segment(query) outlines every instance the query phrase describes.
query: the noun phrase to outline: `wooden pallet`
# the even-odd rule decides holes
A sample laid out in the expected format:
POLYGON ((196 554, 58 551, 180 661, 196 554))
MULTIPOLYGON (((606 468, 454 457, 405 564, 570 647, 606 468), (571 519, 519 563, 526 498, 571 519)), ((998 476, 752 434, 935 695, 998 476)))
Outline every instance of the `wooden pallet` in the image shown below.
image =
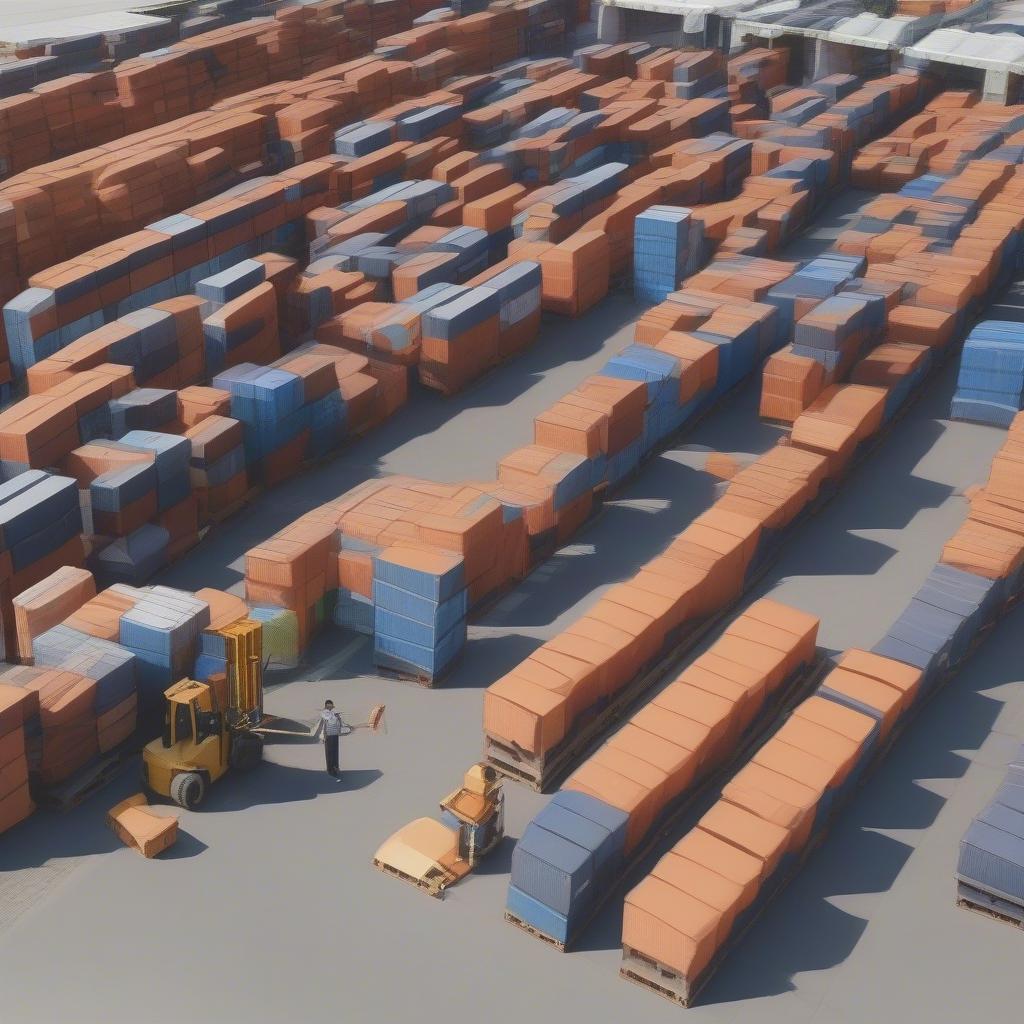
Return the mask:
POLYGON ((623 962, 619 972, 620 976, 626 980, 654 992, 660 996, 685 1008, 691 1007, 691 1000, 696 993, 691 988, 686 978, 670 968, 627 946, 623 946, 623 962))
POLYGON ((963 882, 958 882, 956 905, 993 920, 999 921, 1018 929, 1024 929, 1024 907, 975 888, 963 882))
POLYGON ((436 688, 449 675, 461 665, 463 658, 463 652, 460 652, 440 674, 432 677, 424 673, 411 672, 389 666, 375 665, 375 670, 380 676, 412 684, 424 688, 436 688))
POLYGON ((383 872, 412 885, 428 895, 437 899, 442 899, 445 886, 439 879, 433 882, 423 879, 419 879, 404 872, 385 862, 375 858, 373 862, 374 866, 383 872))
POLYGON ((33 796, 39 806, 51 811, 65 813, 78 806, 123 773, 128 766, 134 762, 138 751, 134 745, 129 745, 104 757, 83 769, 70 779, 56 785, 34 789, 33 796))
POLYGON ((505 920, 516 927, 535 938, 551 946, 561 952, 566 952, 566 944, 539 930, 508 910, 504 912, 505 920))

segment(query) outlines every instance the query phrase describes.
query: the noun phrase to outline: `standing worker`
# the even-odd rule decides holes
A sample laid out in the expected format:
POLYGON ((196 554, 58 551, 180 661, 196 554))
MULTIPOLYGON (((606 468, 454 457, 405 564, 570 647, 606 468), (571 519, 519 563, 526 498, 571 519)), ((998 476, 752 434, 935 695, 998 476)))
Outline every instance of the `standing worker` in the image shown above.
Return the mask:
POLYGON ((325 703, 316 727, 314 735, 319 737, 322 733, 325 750, 326 770, 331 776, 340 782, 339 763, 339 739, 343 732, 348 732, 348 727, 334 707, 333 701, 327 699, 325 703))

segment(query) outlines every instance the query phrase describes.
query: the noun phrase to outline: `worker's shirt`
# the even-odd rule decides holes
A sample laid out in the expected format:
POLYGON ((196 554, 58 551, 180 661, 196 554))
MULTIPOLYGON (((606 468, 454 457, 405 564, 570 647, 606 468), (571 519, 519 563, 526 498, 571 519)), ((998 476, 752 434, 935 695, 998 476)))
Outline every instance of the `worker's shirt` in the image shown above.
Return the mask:
POLYGON ((326 736, 340 736, 344 728, 344 724, 338 713, 332 710, 324 710, 321 714, 321 718, 324 734, 326 736))

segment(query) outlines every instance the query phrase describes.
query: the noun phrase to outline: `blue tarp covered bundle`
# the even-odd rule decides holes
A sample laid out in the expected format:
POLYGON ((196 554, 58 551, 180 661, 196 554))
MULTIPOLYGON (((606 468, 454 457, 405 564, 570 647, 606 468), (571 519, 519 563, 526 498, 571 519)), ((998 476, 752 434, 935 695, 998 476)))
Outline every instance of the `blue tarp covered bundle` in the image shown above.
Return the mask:
POLYGON ((1024 403, 1024 324, 998 321, 984 321, 972 330, 963 347, 956 388, 951 407, 951 418, 1008 427, 1024 403))
POLYGON ((568 942, 591 914, 596 903, 617 877, 624 854, 628 814, 584 793, 563 789, 532 819, 513 852, 506 908, 521 920, 563 943, 568 942))
POLYGON ((1024 914, 1024 746, 1018 749, 1014 762, 1008 766, 1006 777, 996 793, 994 800, 973 820, 961 842, 957 867, 957 878, 961 883, 995 900, 1008 902, 1024 914))

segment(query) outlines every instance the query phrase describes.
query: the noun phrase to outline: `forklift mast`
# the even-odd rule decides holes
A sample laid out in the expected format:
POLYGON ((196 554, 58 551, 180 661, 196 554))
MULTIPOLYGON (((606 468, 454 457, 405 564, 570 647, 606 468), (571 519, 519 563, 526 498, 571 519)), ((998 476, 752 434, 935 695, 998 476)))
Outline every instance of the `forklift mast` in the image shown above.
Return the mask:
POLYGON ((229 686, 228 691, 227 724, 231 727, 257 726, 263 717, 262 642, 262 624, 251 619, 244 619, 217 630, 226 639, 229 686))

